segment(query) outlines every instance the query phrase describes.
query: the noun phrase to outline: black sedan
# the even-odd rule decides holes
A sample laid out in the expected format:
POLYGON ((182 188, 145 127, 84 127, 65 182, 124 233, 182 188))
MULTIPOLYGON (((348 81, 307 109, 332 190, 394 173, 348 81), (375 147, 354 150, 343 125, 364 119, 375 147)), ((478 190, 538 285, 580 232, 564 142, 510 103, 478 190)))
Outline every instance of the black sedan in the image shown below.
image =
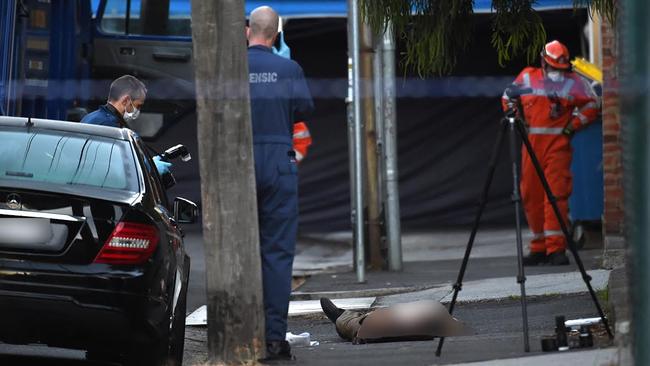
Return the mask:
MULTIPOLYGON (((50 346, 86 350, 88 359, 109 359, 131 365, 173 365, 182 363, 187 292, 190 262, 184 249, 183 235, 177 224, 193 222, 198 214, 196 204, 178 197, 170 207, 164 188, 174 181, 158 174, 150 153, 137 135, 130 130, 66 122, 0 116, 0 342, 12 344, 45 344, 50 346)), ((187 160, 186 150, 180 145, 161 155, 162 160, 181 155, 187 160)))

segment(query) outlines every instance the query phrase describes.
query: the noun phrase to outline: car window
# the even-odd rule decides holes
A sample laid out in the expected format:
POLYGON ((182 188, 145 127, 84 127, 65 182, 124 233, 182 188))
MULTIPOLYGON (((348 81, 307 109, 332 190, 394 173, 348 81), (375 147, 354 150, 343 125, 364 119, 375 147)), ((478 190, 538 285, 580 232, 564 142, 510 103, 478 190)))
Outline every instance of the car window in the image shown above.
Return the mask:
POLYGON ((136 136, 134 145, 138 152, 143 157, 144 161, 145 173, 146 171, 145 178, 149 179, 153 197, 155 201, 164 205, 168 204, 166 193, 161 183, 160 176, 152 159, 152 157, 147 150, 146 146, 140 137, 136 136))
POLYGON ((190 0, 167 0, 151 1, 131 0, 127 13, 128 0, 107 0, 100 26, 104 33, 115 34, 173 36, 191 36, 191 9, 190 0))
POLYGON ((138 191, 137 172, 130 144, 126 141, 74 133, 33 129, 29 131, 22 129, 0 128, 0 181, 35 181, 72 186, 77 185, 134 192, 138 191))

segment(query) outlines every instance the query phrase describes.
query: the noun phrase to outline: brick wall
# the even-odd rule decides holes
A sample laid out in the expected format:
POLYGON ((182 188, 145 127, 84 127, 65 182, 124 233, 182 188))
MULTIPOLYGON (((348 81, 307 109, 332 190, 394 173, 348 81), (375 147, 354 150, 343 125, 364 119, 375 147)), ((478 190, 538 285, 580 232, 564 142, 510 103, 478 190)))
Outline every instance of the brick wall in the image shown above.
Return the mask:
POLYGON ((605 236, 618 236, 623 234, 624 226, 622 163, 621 136, 621 123, 619 106, 618 83, 618 41, 615 33, 605 20, 602 24, 602 58, 604 79, 602 104, 603 118, 603 161, 604 183, 604 199, 603 232, 605 236))

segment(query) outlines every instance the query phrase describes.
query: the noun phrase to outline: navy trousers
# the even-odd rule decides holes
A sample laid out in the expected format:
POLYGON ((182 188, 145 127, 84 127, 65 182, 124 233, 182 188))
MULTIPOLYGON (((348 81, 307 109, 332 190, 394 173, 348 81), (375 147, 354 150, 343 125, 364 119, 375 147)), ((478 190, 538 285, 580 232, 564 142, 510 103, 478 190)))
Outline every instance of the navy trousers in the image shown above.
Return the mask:
POLYGON ((298 221, 298 195, 296 160, 289 153, 293 151, 290 138, 259 138, 255 137, 254 150, 260 240, 265 314, 266 342, 284 340, 286 335, 289 300, 291 290, 292 272, 298 221))

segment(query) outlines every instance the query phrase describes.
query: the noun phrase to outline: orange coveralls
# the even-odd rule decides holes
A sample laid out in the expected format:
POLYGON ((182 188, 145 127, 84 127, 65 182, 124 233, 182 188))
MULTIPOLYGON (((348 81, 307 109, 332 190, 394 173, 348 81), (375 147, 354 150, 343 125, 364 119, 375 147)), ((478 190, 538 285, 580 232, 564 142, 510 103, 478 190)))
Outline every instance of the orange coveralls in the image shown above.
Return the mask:
MULTIPOLYGON (((566 72, 563 81, 555 82, 545 79, 541 68, 526 67, 515 80, 515 84, 532 89, 532 93, 521 95, 521 105, 523 109, 523 116, 528 126, 528 138, 545 174, 552 192, 557 197, 557 204, 563 220, 568 224, 568 199, 572 190, 572 177, 570 169, 572 153, 569 136, 563 134, 562 129, 568 126, 574 131, 579 130, 597 118, 600 108, 599 100, 591 87, 586 80, 572 72, 566 72)), ((531 252, 551 253, 566 250, 566 240, 551 205, 546 196, 544 188, 524 145, 522 151, 522 167, 521 192, 528 223, 533 235, 530 247, 531 252)), ((504 93, 502 101, 505 111, 507 99, 504 93)))

